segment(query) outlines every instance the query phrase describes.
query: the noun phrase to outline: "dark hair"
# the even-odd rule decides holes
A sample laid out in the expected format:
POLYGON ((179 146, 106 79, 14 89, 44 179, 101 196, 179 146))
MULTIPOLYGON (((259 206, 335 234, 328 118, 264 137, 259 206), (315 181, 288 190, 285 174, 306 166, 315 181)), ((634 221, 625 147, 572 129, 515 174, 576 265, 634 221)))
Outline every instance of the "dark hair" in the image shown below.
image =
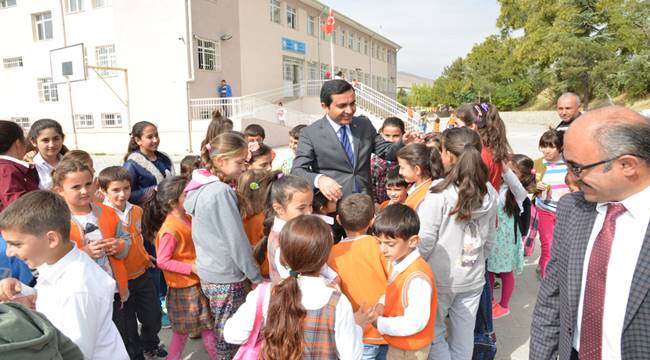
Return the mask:
POLYGON ((321 88, 320 97, 320 101, 328 107, 330 106, 333 100, 331 95, 337 95, 342 94, 351 90, 354 92, 352 85, 345 80, 341 79, 335 79, 326 81, 321 88))
POLYGON ((221 178, 223 177, 220 170, 215 168, 212 162, 212 157, 221 156, 227 159, 235 156, 248 150, 248 144, 244 138, 233 132, 227 132, 221 134, 210 140, 209 144, 212 151, 208 150, 207 145, 201 149, 201 160, 204 165, 204 167, 217 176, 221 178))
POLYGON ((369 195, 357 193, 358 194, 351 194, 340 201, 338 205, 338 215, 341 225, 345 230, 356 231, 363 229, 369 225, 374 216, 374 204, 372 199, 369 195))
POLYGON ((553 129, 549 129, 543 133, 539 140, 538 147, 551 147, 556 148, 559 152, 563 152, 563 132, 553 129))
POLYGON ((469 103, 463 105, 456 110, 456 116, 467 126, 475 124, 483 145, 491 151, 494 161, 499 162, 507 159, 508 154, 512 152, 506 136, 506 129, 505 124, 501 118, 497 109, 494 105, 487 103, 469 103))
POLYGON ((252 216, 269 210, 271 205, 269 201, 271 189, 271 186, 278 175, 282 171, 270 171, 259 169, 253 169, 242 173, 237 182, 237 186, 236 191, 239 198, 240 212, 243 220, 252 216))
POLYGON ((289 268, 291 276, 282 280, 272 288, 263 334, 265 343, 262 349, 262 358, 267 360, 276 359, 299 360, 303 358, 304 346, 303 321, 307 313, 301 302, 302 294, 298 284, 298 277, 305 275, 318 275, 321 269, 328 259, 333 242, 331 228, 320 218, 310 215, 301 215, 287 222, 280 234, 281 262, 289 268))
MULTIPOLYGON (((512 154, 511 164, 516 167, 521 175, 518 177, 521 184, 529 193, 535 192, 536 178, 532 171, 534 167, 534 161, 527 156, 522 154, 512 154)), ((506 195, 506 200, 504 208, 507 215, 511 217, 519 213, 520 209, 511 190, 509 189, 506 195)))
POLYGON ((143 135, 144 131, 147 127, 152 126, 157 129, 156 125, 150 122, 146 121, 141 121, 134 124, 130 133, 130 138, 127 149, 127 152, 124 158, 124 162, 126 162, 130 154, 135 151, 139 150, 139 146, 136 141, 136 139, 140 139, 143 135))
POLYGON ((436 149, 440 152, 442 150, 441 147, 441 133, 430 133, 425 136, 425 141, 427 145, 427 146, 432 147, 436 149))
POLYGON ((88 165, 80 161, 72 159, 68 159, 64 160, 61 160, 54 170, 52 172, 52 177, 53 187, 60 187, 68 174, 75 172, 82 172, 87 171, 92 177, 93 173, 88 165))
POLYGON ((191 176, 192 171, 201 167, 200 157, 196 155, 187 155, 181 160, 180 164, 180 168, 181 172, 180 175, 188 179, 189 180, 191 176))
POLYGON ((392 204, 379 212, 375 219, 373 227, 373 232, 375 236, 384 236, 389 238, 406 240, 419 233, 420 225, 420 221, 416 212, 411 208, 402 204, 392 204))
MULTIPOLYGON (((46 129, 53 129, 61 136, 62 140, 66 139, 61 124, 56 121, 52 119, 39 119, 32 124, 28 133, 28 136, 31 141, 36 142, 40 132, 46 129)), ((69 151, 63 144, 58 154, 64 155, 69 151)), ((36 148, 37 152, 39 150, 36 148)))
POLYGON ((215 112, 213 112, 213 118, 208 126, 205 137, 201 143, 200 149, 202 149, 212 140, 220 134, 232 131, 233 127, 233 122, 229 119, 221 116, 221 114, 216 110, 215 110, 218 116, 215 118, 215 112))
POLYGON ((308 125, 300 124, 291 129, 288 135, 294 139, 299 139, 300 135, 300 131, 308 125))
POLYGON ((59 195, 53 192, 42 190, 36 190, 25 194, 12 203, 0 213, 0 229, 5 230, 15 230, 27 234, 38 236, 42 235, 50 231, 56 231, 65 240, 69 240, 71 224, 70 220, 71 216, 69 208, 63 198, 59 195))
POLYGON ((98 180, 100 188, 105 191, 107 190, 111 182, 116 182, 127 181, 130 183, 132 179, 130 173, 124 167, 118 166, 111 166, 103 169, 98 175, 98 180))
POLYGON ((387 117, 384 121, 381 128, 379 130, 380 134, 382 132, 385 127, 395 127, 400 129, 403 134, 405 131, 405 126, 404 121, 397 117, 387 117))
POLYGON ((472 211, 482 206, 484 196, 487 194, 488 169, 481 157, 481 139, 477 133, 468 128, 454 128, 445 130, 442 134, 442 149, 448 151, 457 157, 457 161, 453 168, 449 170, 445 178, 430 189, 431 193, 437 193, 441 192, 450 186, 456 186, 458 193, 458 198, 457 202, 449 215, 456 214, 458 219, 462 221, 467 221, 471 219, 472 211))
POLYGON ((143 214, 142 218, 143 238, 149 241, 155 241, 156 235, 170 211, 172 202, 178 201, 187 183, 187 179, 181 176, 172 176, 166 178, 158 184, 156 190, 148 192, 143 203, 143 214))
POLYGON ((325 196, 320 190, 318 190, 314 192, 312 203, 312 213, 316 214, 320 214, 321 209, 327 205, 329 201, 325 196))
POLYGON ((251 153, 251 157, 249 161, 248 159, 248 164, 252 164, 253 163, 260 157, 272 154, 273 150, 268 146, 264 144, 259 144, 259 148, 255 151, 251 153))
POLYGON ((420 168, 422 179, 425 180, 432 177, 431 164, 431 148, 428 148, 424 143, 416 143, 407 145, 400 149, 397 154, 397 158, 406 161, 410 166, 414 168, 417 166, 420 168))
POLYGON ((244 130, 245 137, 246 136, 256 137, 258 136, 262 138, 263 139, 265 139, 265 131, 263 127, 261 125, 257 124, 249 124, 244 130))
POLYGON ((391 170, 390 170, 386 173, 386 177, 385 186, 388 187, 390 186, 395 187, 404 187, 404 188, 408 187, 408 182, 400 175, 399 174, 399 167, 397 167, 391 170))
POLYGON ((20 141, 24 142, 25 138, 23 129, 16 123, 12 121, 0 120, 0 154, 6 154, 16 141, 20 141))

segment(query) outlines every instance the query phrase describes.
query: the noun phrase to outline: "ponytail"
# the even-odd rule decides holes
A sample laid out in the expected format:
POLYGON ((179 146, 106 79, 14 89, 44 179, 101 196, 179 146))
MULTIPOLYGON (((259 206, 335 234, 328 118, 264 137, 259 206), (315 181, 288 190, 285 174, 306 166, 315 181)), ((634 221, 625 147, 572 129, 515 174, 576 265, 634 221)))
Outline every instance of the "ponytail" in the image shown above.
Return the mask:
POLYGON ((143 224, 143 238, 151 242, 155 242, 156 235, 171 209, 171 203, 179 199, 185 187, 187 181, 184 177, 178 176, 174 176, 166 178, 145 195, 145 199, 143 205, 143 215, 142 220, 143 224))
POLYGON ((505 124, 501 118, 496 107, 489 103, 468 103, 460 106, 456 111, 456 116, 467 126, 476 125, 476 129, 480 136, 483 146, 487 148, 491 151, 494 161, 499 162, 505 160, 508 154, 512 152, 506 136, 506 129, 505 124))
POLYGON ((450 186, 456 187, 458 194, 458 199, 455 206, 452 210, 449 215, 456 215, 459 220, 463 221, 467 221, 471 220, 472 212, 481 207, 484 197, 487 193, 488 169, 481 157, 481 142, 477 133, 467 128, 454 128, 443 131, 442 144, 443 150, 449 151, 457 157, 457 160, 453 167, 448 172, 444 180, 435 185, 431 190, 432 194, 441 192, 450 186))
POLYGON ((145 129, 150 126, 156 127, 156 125, 150 122, 146 121, 141 121, 134 124, 130 133, 130 138, 127 149, 127 152, 124 158, 124 162, 127 161, 130 154, 138 150, 139 150, 139 146, 136 141, 136 140, 141 138, 143 134, 145 129))

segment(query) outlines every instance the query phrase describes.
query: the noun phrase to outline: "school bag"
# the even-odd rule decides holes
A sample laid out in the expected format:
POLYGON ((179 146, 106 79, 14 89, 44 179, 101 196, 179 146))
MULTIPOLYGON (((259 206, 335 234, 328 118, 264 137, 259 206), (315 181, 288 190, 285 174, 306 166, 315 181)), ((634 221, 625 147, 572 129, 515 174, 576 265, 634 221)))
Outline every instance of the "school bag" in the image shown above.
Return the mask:
POLYGON ((535 238, 537 237, 538 229, 538 214, 536 206, 530 206, 530 220, 528 230, 525 236, 522 237, 522 243, 524 247, 524 256, 529 258, 533 254, 535 238))
POLYGON ((263 320, 262 309, 269 283, 264 283, 260 285, 260 290, 258 294, 255 319, 253 329, 249 336, 248 340, 240 346, 233 360, 255 360, 259 359, 263 342, 263 340, 260 336, 260 332, 263 320))

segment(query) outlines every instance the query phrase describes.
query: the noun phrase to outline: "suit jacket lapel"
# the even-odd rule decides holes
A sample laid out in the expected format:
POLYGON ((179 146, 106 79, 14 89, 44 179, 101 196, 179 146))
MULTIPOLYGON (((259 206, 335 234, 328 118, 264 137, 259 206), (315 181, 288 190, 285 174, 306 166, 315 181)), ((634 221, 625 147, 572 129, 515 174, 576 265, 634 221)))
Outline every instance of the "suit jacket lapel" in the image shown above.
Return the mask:
POLYGON ((334 148, 340 153, 337 158, 345 159, 344 161, 352 167, 349 161, 346 153, 339 139, 338 135, 334 130, 326 116, 321 119, 321 127, 323 130, 322 132, 327 140, 326 139, 326 143, 328 142, 334 144, 334 148))
POLYGON ((572 310, 571 313, 573 317, 572 324, 576 324, 579 301, 581 293, 582 276, 584 269, 585 254, 595 221, 598 214, 595 208, 595 204, 582 200, 582 202, 578 202, 575 210, 577 214, 575 223, 573 223, 573 230, 568 232, 569 240, 571 243, 567 277, 567 285, 568 299, 572 310))
POLYGON ((637 262, 630 289, 623 328, 623 332, 629 326, 631 321, 638 310, 639 307, 650 289, 650 226, 648 226, 645 237, 637 262))
POLYGON ((352 165, 355 167, 359 162, 359 147, 361 142, 360 137, 360 133, 359 135, 360 130, 354 118, 353 119, 350 125, 350 129, 353 139, 353 149, 355 161, 356 162, 352 165))

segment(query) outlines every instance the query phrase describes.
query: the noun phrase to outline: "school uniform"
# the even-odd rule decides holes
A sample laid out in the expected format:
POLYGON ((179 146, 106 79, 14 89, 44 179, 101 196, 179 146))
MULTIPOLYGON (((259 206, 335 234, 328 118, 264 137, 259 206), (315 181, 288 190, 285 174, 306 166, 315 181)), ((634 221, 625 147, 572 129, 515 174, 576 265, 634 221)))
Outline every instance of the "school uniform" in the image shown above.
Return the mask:
POLYGON ((408 191, 408 196, 404 203, 407 207, 408 206, 416 211, 426 195, 432 183, 432 179, 429 179, 417 186, 413 185, 408 191))
MULTIPOLYGON (((50 190, 53 185, 52 176, 52 172, 55 167, 48 163, 42 156, 39 151, 34 157, 32 161, 38 173, 39 181, 39 188, 43 190, 50 190)), ((59 162, 63 157, 63 155, 59 154, 58 158, 59 162)))
POLYGON ((38 190, 39 186, 39 179, 38 174, 35 168, 26 162, 19 160, 10 156, 0 155, 0 212, 21 196, 30 191, 38 190))

